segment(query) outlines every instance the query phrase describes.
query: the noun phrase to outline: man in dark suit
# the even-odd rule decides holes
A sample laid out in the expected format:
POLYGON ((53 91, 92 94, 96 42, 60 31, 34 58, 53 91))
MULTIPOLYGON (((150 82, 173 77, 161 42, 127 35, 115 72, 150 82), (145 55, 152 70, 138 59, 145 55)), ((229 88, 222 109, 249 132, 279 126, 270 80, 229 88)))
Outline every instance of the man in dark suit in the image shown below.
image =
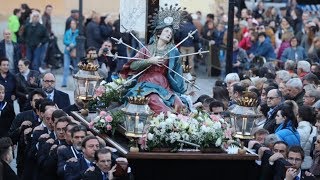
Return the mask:
POLYGON ((99 139, 94 136, 88 136, 83 139, 82 144, 82 148, 83 156, 78 159, 74 162, 67 162, 65 169, 65 174, 64 179, 67 180, 80 180, 85 171, 87 171, 89 167, 94 167, 94 157, 95 151, 97 151, 100 147, 99 139))
POLYGON ((282 104, 282 93, 277 89, 273 89, 269 91, 267 95, 267 104, 270 109, 267 114, 267 118, 265 123, 263 127, 264 129, 269 130, 267 131, 271 134, 276 132, 275 131, 276 127, 277 127, 275 118, 278 111, 281 108, 282 104))
POLYGON ((13 159, 13 155, 12 153, 13 151, 12 146, 12 142, 10 138, 8 137, 2 137, 4 138, 0 138, 0 179, 7 180, 18 180, 19 178, 11 168, 9 165, 13 159))
POLYGON ((47 96, 47 98, 52 100, 52 101, 56 103, 59 108, 62 109, 68 106, 70 106, 70 102, 69 95, 63 92, 56 89, 55 88, 55 83, 56 81, 55 76, 51 73, 47 73, 43 76, 42 83, 42 88, 45 92, 47 96))
POLYGON ((25 139, 31 139, 26 137, 30 132, 31 134, 32 129, 39 125, 41 122, 41 120, 37 114, 36 109, 37 102, 39 107, 40 101, 38 100, 45 98, 46 94, 40 89, 38 89, 33 91, 29 94, 30 103, 32 108, 32 110, 22 112, 17 115, 13 121, 10 128, 9 133, 9 137, 13 140, 13 144, 17 144, 17 160, 16 158, 17 166, 17 173, 20 178, 21 176, 24 168, 25 150, 27 145, 25 139), (26 132, 26 136, 25 134, 24 132, 26 132))
POLYGON ((38 71, 32 70, 29 69, 30 61, 26 59, 20 59, 18 63, 19 73, 16 74, 16 92, 18 103, 20 108, 20 112, 24 111, 27 101, 29 93, 36 89, 41 87, 40 80, 40 74, 38 71))
POLYGON ((82 141, 87 135, 87 130, 85 126, 79 125, 73 126, 70 130, 70 125, 68 125, 66 134, 70 133, 67 131, 70 131, 71 135, 71 139, 72 145, 66 145, 66 147, 64 148, 59 149, 57 153, 58 153, 58 176, 59 174, 60 178, 63 178, 65 173, 65 167, 67 162, 78 161, 76 160, 82 157, 82 146, 81 148, 82 141))
POLYGON ((300 146, 291 146, 288 151, 287 157, 287 161, 292 164, 292 167, 288 168, 286 172, 286 180, 315 180, 315 178, 311 173, 307 171, 301 170, 301 165, 304 159, 304 152, 302 147, 300 146))
POLYGON ((113 177, 117 177, 117 179, 122 180, 129 180, 130 178, 130 173, 128 173, 127 169, 128 169, 127 165, 128 165, 127 159, 123 158, 119 158, 116 160, 117 164, 112 167, 112 157, 111 159, 112 154, 110 150, 106 148, 101 148, 95 152, 95 166, 90 168, 85 172, 83 176, 83 180, 105 180, 109 179, 110 180, 115 178, 113 177))
POLYGON ((4 38, 1 42, 0 40, 0 57, 5 57, 9 59, 9 71, 14 74, 16 74, 18 71, 18 62, 21 58, 21 53, 19 45, 11 40, 11 38, 12 34, 11 34, 10 30, 6 29, 3 33, 4 38))

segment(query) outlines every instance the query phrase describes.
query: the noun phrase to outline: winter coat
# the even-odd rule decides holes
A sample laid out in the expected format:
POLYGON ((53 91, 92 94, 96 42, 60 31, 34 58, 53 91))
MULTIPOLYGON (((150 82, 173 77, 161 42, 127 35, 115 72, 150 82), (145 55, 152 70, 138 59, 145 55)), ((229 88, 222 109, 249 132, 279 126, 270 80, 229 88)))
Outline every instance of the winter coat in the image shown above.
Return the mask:
POLYGON ((303 148, 305 156, 304 160, 301 167, 303 169, 310 169, 311 166, 313 161, 311 156, 310 155, 310 150, 312 146, 313 140, 314 137, 317 136, 317 129, 316 127, 311 125, 310 122, 306 121, 302 121, 300 122, 299 122, 297 130, 300 136, 301 147, 303 148))
POLYGON ((289 147, 297 145, 301 146, 300 145, 300 136, 298 132, 292 125, 292 121, 289 121, 286 126, 287 127, 283 128, 284 123, 280 124, 280 126, 276 129, 275 134, 283 141, 287 143, 289 147))

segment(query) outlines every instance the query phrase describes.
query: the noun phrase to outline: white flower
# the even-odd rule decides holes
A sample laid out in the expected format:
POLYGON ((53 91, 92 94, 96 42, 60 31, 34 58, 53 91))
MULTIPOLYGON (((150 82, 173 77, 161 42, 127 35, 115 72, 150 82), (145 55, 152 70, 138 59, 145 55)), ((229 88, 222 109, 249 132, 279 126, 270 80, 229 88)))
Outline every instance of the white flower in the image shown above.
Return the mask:
POLYGON ((215 122, 212 127, 212 128, 216 129, 220 129, 221 127, 221 123, 219 122, 215 122))
POLYGON ((150 133, 148 133, 147 138, 149 140, 153 140, 154 136, 154 134, 150 133))
POLYGON ((103 119, 98 120, 102 123, 104 123, 106 121, 103 119))
POLYGON ((101 86, 107 83, 104 79, 103 81, 100 82, 100 86, 101 86))
POLYGON ((220 136, 216 141, 215 144, 216 148, 217 147, 221 146, 222 142, 222 140, 220 136))

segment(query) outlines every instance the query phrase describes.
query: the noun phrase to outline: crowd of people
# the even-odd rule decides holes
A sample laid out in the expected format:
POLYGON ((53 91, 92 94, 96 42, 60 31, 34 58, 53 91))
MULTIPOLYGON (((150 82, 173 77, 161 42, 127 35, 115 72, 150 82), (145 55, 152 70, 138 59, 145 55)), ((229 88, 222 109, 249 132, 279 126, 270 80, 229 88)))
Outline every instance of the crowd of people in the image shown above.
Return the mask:
MULTIPOLYGON (((232 69, 233 73, 227 74, 224 81, 216 81, 212 94, 202 94, 190 109, 201 108, 209 113, 228 118, 228 113, 245 91, 254 92, 259 100, 258 108, 264 118, 255 122, 253 133, 255 139, 247 143, 249 148, 256 149, 260 159, 256 162, 256 179, 314 179, 320 176, 320 103, 320 35, 319 31, 320 17, 302 10, 295 4, 278 9, 264 6, 263 2, 258 2, 256 9, 235 9, 232 69), (287 169, 278 168, 280 164, 287 165, 287 169)), ((0 171, 3 175, 3 179, 111 179, 131 179, 132 175, 127 159, 123 158, 112 148, 107 146, 103 140, 93 135, 70 116, 70 112, 79 110, 83 105, 80 100, 71 105, 68 94, 56 89, 56 79, 54 74, 50 73, 50 43, 56 39, 52 25, 51 17, 53 6, 47 5, 41 17, 39 9, 30 9, 27 4, 22 4, 20 8, 14 9, 13 14, 8 20, 8 28, 3 31, 4 38, 0 43, 0 171), (15 156, 17 163, 17 176, 9 166, 15 156), (13 106, 15 99, 19 105, 19 112, 16 116, 13 106), (14 147, 18 148, 16 156, 14 154, 14 147)), ((177 72, 182 73, 181 64, 187 64, 191 67, 190 73, 196 77, 197 58, 190 56, 183 58, 182 63, 173 59, 179 52, 192 53, 205 46, 217 46, 219 62, 225 62, 225 48, 227 40, 228 16, 220 6, 217 13, 207 15, 205 21, 200 11, 193 14, 186 14, 186 19, 177 31, 166 26, 156 29, 154 40, 146 47, 160 57, 177 42, 183 39, 192 31, 198 30, 193 39, 189 39, 180 44, 179 48, 168 55, 170 60, 148 57, 145 62, 122 59, 115 61, 106 55, 114 56, 115 52, 122 57, 141 56, 120 43, 115 45, 109 38, 114 37, 137 48, 139 44, 126 33, 120 33, 120 20, 113 21, 111 15, 103 16, 95 12, 84 21, 84 29, 79 29, 79 10, 73 10, 67 20, 63 41, 65 47, 63 53, 63 74, 62 87, 67 87, 71 69, 76 73, 78 64, 76 39, 82 31, 86 37, 87 51, 96 54, 100 66, 99 73, 108 82, 119 75, 125 75, 154 65, 139 78, 138 85, 130 90, 133 95, 137 88, 156 89, 153 94, 147 94, 151 99, 151 105, 157 114, 173 107, 178 108, 184 106, 181 99, 173 93, 181 94, 185 92, 184 81, 157 64, 166 63, 177 72)), ((147 48, 141 51, 148 52, 147 48)))

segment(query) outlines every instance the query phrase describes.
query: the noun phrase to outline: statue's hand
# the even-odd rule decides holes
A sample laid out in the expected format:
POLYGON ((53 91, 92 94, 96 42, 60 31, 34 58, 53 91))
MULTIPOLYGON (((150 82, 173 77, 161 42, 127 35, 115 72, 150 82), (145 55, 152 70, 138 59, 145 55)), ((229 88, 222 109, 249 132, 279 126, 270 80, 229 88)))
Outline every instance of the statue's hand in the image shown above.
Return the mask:
POLYGON ((148 60, 149 63, 151 64, 160 65, 164 63, 164 59, 162 57, 158 56, 152 56, 154 57, 150 57, 148 60))

